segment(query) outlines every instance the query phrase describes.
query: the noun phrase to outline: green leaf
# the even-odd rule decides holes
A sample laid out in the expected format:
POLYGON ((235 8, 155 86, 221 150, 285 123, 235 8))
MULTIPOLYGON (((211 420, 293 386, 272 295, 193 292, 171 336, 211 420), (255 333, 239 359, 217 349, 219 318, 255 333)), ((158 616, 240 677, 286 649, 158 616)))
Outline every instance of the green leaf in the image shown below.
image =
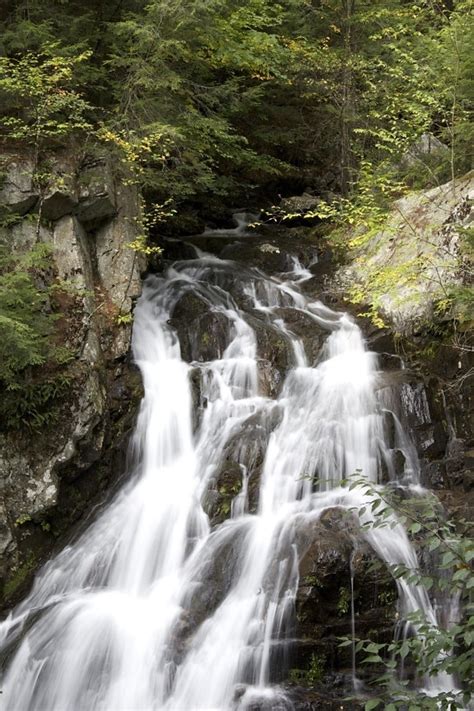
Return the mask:
POLYGON ((369 700, 365 705, 365 711, 371 711, 376 708, 382 704, 382 699, 378 698, 376 698, 369 700))
POLYGON ((362 663, 368 664, 369 663, 382 663, 383 661, 381 657, 377 654, 373 654, 375 655, 369 655, 368 657, 364 658, 362 663))

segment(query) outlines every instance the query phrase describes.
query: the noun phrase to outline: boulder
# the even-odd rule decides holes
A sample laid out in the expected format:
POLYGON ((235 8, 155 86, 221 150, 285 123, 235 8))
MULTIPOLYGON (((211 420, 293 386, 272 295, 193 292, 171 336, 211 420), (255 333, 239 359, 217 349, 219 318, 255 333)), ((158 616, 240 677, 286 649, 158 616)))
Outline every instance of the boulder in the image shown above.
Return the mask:
POLYGON ((117 210, 117 204, 114 180, 110 165, 105 161, 89 159, 81 168, 77 181, 79 202, 76 212, 78 219, 89 229, 96 227, 102 222, 113 217, 117 210))
POLYGON ((319 678, 316 687, 330 686, 334 674, 345 673, 350 682, 351 666, 351 647, 339 647, 339 636, 351 636, 351 606, 354 605, 356 637, 384 641, 391 640, 396 619, 397 595, 396 585, 388 570, 378 559, 376 554, 365 541, 356 520, 350 512, 336 507, 325 510, 318 521, 310 521, 298 531, 298 545, 300 552, 299 573, 300 579, 296 600, 296 625, 291 664, 290 677, 306 685, 314 685, 313 673, 317 664, 319 678), (351 570, 354 588, 351 592, 351 570))
POLYGON ((67 154, 63 154, 51 158, 46 164, 50 177, 47 185, 41 197, 41 214, 42 218, 53 222, 61 218, 74 212, 77 205, 76 162, 74 158, 67 154))
POLYGON ((194 293, 189 291, 184 293, 182 297, 178 300, 172 313, 170 323, 176 331, 180 342, 182 358, 188 362, 206 362, 222 357, 230 339, 231 323, 224 313, 210 310, 209 305, 202 299, 194 293))
POLYGON ((291 214, 302 215, 316 209, 319 205, 321 201, 319 197, 305 191, 302 195, 289 197, 282 199, 279 206, 286 212, 291 214))
POLYGON ((460 234, 472 221, 472 208, 474 200, 474 170, 466 175, 444 185, 425 191, 412 193, 395 202, 383 228, 375 234, 369 234, 365 239, 363 229, 347 235, 347 239, 356 238, 361 246, 355 250, 351 263, 340 268, 334 281, 334 288, 360 291, 364 303, 376 308, 382 315, 384 319, 398 334, 409 335, 416 333, 433 319, 433 308, 437 300, 445 298, 446 292, 451 286, 463 283, 462 255, 460 251, 460 234))
POLYGON ((2 206, 11 212, 22 216, 29 212, 37 203, 39 196, 38 190, 34 183, 34 162, 32 158, 28 156, 5 153, 1 158, 0 163, 0 206, 2 206))
POLYGON ((412 145, 407 152, 402 158, 401 163, 403 167, 410 167, 414 165, 426 156, 437 156, 449 155, 449 148, 431 133, 423 133, 412 145))

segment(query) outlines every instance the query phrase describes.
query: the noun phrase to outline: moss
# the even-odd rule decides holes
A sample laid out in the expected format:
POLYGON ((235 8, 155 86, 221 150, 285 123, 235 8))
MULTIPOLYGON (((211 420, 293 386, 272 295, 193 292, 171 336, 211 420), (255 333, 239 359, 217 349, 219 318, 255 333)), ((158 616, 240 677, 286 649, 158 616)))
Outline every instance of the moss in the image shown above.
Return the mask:
POLYGON ((323 581, 315 574, 307 574, 309 575, 305 575, 301 582, 301 585, 305 586, 309 586, 313 587, 320 588, 324 587, 323 581))
POLYGON ((12 597, 15 592, 26 582, 29 576, 33 573, 37 566, 37 561, 34 554, 30 552, 30 554, 23 564, 20 565, 17 570, 7 581, 4 585, 3 593, 6 600, 12 597))
POLYGON ((307 668, 303 669, 294 668, 290 670, 288 677, 289 681, 296 684, 304 686, 313 686, 322 682, 326 667, 326 657, 321 654, 312 653, 309 664, 307 668))
POLYGON ((230 514, 232 501, 239 492, 241 488, 240 482, 235 482, 235 483, 220 486, 218 490, 220 501, 216 512, 219 518, 226 518, 230 514))

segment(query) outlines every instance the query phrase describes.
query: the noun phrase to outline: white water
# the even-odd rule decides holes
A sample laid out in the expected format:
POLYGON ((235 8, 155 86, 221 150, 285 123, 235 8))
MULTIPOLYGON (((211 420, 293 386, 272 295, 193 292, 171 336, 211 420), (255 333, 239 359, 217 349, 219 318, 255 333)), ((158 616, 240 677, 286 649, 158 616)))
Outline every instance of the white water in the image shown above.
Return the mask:
POLYGON ((233 219, 237 226, 231 229, 227 228, 206 228, 203 234, 210 236, 217 236, 222 235, 227 238, 231 235, 240 236, 240 237, 251 236, 253 233, 248 229, 249 225, 258 220, 259 216, 258 214, 241 211, 233 213, 233 219))
MULTIPOLYGON (((0 707, 6 711, 176 711, 244 709, 257 700, 271 708, 285 708, 285 695, 270 683, 272 654, 292 612, 298 584, 297 531, 329 507, 360 507, 368 502, 361 492, 339 487, 340 480, 359 470, 373 482, 379 481, 382 463, 392 480, 396 477, 384 427, 385 404, 375 356, 367 351, 360 330, 347 315, 335 313, 319 302, 308 302, 297 286, 309 276, 297 261, 282 282, 200 252, 199 259, 178 263, 163 277, 149 277, 135 313, 133 350, 144 379, 145 392, 133 441, 135 468, 127 485, 83 536, 42 569, 29 596, 0 627, 0 645, 15 650, 3 681, 0 707), (169 322, 176 302, 190 290, 228 322, 228 337, 220 359, 192 365, 200 370, 201 401, 206 403, 198 431, 193 436, 190 379, 191 366, 181 360, 179 342, 169 322), (256 332, 227 289, 233 281, 254 314, 291 344, 294 361, 276 401, 259 392, 259 356, 256 332), (230 441, 237 437, 243 489, 234 499, 231 518, 211 532, 203 504, 230 441), (304 312, 329 333, 317 363, 310 362, 303 343, 276 312, 281 306, 304 312), (253 465, 251 444, 239 435, 245 423, 257 420, 265 449, 256 513, 249 515, 248 487, 253 465), (212 595, 214 569, 223 581, 219 594, 212 595)), ((369 529, 366 538, 384 561, 417 567, 417 560, 403 527, 395 522, 393 529, 369 529)), ((436 618, 425 590, 400 582, 400 613, 421 609, 433 622, 436 618)), ((397 422, 395 448, 404 450, 406 461, 402 484, 417 484, 417 463, 410 443, 397 422)))

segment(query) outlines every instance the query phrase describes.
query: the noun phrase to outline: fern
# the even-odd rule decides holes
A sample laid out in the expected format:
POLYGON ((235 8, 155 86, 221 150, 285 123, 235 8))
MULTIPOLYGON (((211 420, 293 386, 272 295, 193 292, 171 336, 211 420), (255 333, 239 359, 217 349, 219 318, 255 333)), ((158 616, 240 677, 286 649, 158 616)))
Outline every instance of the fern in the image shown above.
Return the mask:
POLYGON ((49 423, 54 416, 55 409, 52 405, 64 391, 68 383, 65 374, 59 370, 60 365, 68 361, 64 347, 56 347, 54 336, 55 324, 58 317, 51 309, 48 287, 44 286, 44 273, 48 266, 48 251, 43 244, 23 255, 13 255, 5 245, 0 245, 0 384, 4 390, 0 403, 0 414, 3 427, 7 429, 24 425, 37 428, 49 423))

